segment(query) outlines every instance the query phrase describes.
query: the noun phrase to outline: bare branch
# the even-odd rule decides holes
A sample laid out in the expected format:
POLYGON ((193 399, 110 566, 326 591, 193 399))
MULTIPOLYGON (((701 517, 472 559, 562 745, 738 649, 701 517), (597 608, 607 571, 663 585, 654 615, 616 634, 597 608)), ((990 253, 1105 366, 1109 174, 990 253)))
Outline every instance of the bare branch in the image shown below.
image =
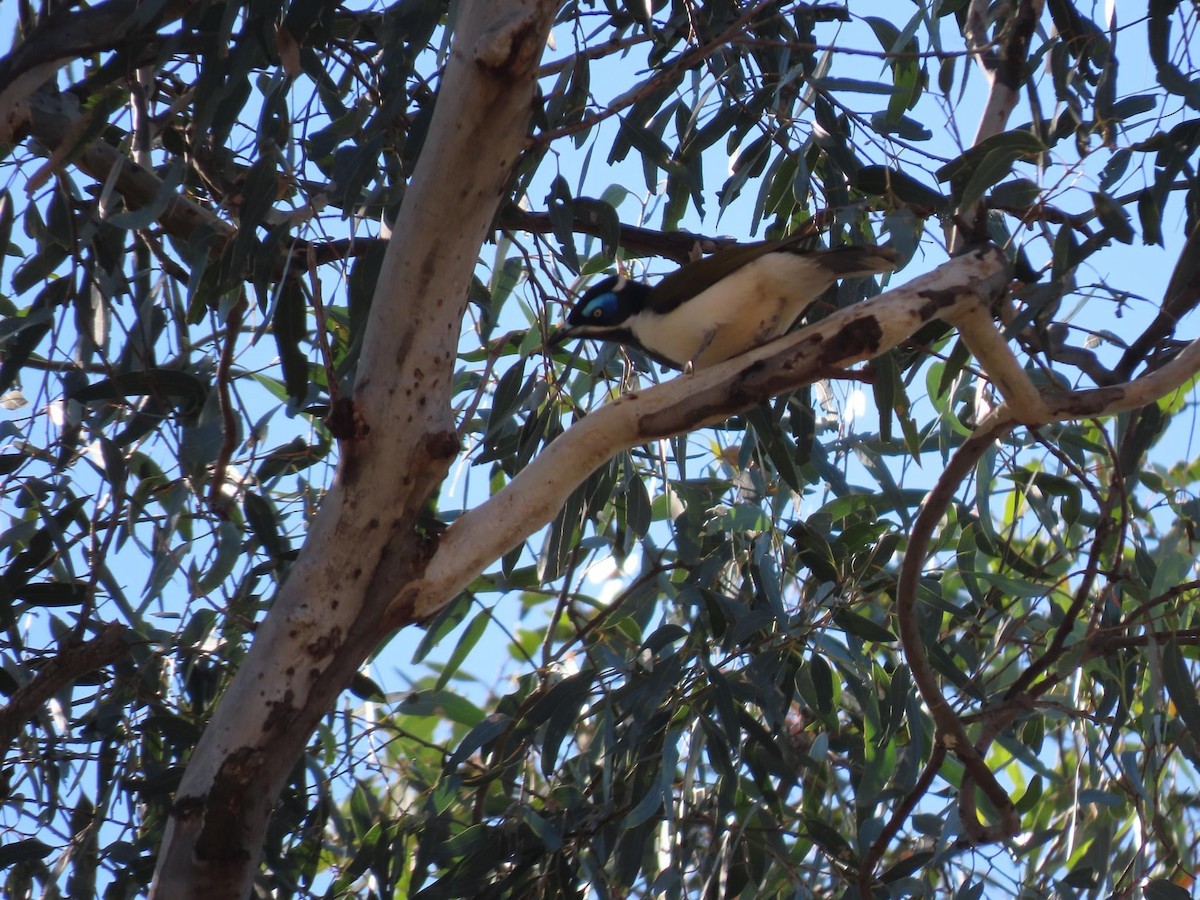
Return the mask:
POLYGON ((118 623, 109 623, 98 636, 81 644, 63 649, 45 664, 29 682, 16 690, 11 696, 7 705, 0 709, 0 751, 6 753, 22 727, 36 711, 58 692, 84 675, 115 663, 127 655, 132 632, 125 626, 118 623))

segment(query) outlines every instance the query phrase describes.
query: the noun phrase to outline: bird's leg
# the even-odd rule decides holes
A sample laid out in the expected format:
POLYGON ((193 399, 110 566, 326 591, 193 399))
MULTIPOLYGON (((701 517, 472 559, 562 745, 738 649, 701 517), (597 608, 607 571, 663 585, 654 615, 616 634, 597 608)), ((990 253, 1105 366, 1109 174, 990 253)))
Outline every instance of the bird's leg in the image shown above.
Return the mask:
POLYGON ((683 374, 692 374, 696 368, 696 364, 699 358, 711 344, 715 337, 718 329, 714 326, 707 331, 700 345, 691 358, 685 365, 683 369, 683 374))

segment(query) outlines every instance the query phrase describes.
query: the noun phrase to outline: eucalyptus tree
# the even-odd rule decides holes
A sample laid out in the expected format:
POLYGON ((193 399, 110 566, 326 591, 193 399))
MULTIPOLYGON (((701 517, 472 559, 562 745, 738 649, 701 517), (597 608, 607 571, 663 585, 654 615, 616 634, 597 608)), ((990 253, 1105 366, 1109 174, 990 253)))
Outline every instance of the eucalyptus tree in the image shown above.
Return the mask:
POLYGON ((15 38, 0 63, 2 498, 4 868, 6 896, 713 896, 1185 896, 1196 864, 1198 747, 1194 407, 1200 87, 1187 44, 1196 6, 1157 0, 1136 20, 1058 0, 839 5, 786 2, 395 2, 41 2, 7 10, 15 38), (882 279, 851 278, 822 295, 794 333, 699 371, 665 371, 636 346, 552 342, 573 298, 604 273, 651 279, 741 241, 800 234, 813 246, 888 244, 900 266, 882 279), (412 663, 393 648, 420 629, 412 663))

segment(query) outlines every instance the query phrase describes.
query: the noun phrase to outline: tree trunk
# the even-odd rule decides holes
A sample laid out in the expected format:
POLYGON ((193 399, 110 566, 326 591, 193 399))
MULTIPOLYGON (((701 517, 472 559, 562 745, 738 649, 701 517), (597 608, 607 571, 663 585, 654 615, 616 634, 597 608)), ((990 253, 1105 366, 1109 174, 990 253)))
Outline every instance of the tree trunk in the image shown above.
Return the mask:
POLYGON ((337 409, 341 454, 337 477, 307 537, 304 548, 256 636, 254 644, 201 739, 181 782, 159 856, 151 895, 166 898, 246 897, 250 894, 272 805, 317 723, 388 630, 382 624, 390 600, 421 573, 434 548, 413 526, 426 500, 443 479, 459 448, 450 402, 459 331, 478 250, 488 232, 526 139, 538 65, 556 6, 551 0, 481 0, 460 5, 451 49, 429 134, 401 209, 376 290, 354 394, 337 409))

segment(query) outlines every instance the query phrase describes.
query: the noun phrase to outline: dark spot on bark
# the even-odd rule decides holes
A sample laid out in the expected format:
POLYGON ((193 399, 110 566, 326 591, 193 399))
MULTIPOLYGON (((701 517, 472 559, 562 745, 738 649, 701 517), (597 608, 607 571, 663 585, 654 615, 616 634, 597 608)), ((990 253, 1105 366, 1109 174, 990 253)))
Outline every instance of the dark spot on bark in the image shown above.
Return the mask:
POLYGON ((294 692, 289 688, 280 700, 272 701, 267 704, 270 710, 263 724, 263 732, 270 732, 293 715, 296 710, 293 704, 294 692))
POLYGON ((289 665, 285 671, 288 676, 293 676, 295 673, 295 668, 289 665))
POLYGON ((373 530, 378 528, 380 523, 378 517, 371 517, 368 521, 368 528, 373 530))
POLYGON ((202 829, 197 839, 194 852, 198 861, 218 861, 225 862, 248 859, 248 853, 242 844, 243 832, 241 826, 246 788, 257 778, 262 766, 262 752, 250 747, 242 747, 227 756, 214 778, 205 803, 202 829))
POLYGON ((330 655, 339 647, 342 641, 341 627, 335 626, 329 633, 318 638, 306 645, 306 649, 313 658, 320 659, 330 655))
POLYGON ((429 283, 433 278, 436 268, 436 257, 435 253, 431 252, 424 259, 419 270, 420 284, 421 288, 427 288, 429 283))
POLYGON ((203 813, 205 803, 203 797, 193 796, 177 798, 172 805, 172 814, 178 819, 185 820, 203 813))
POLYGON ((425 449, 430 458, 437 460, 454 459, 461 449, 457 433, 453 431, 443 431, 426 435, 425 440, 425 449))
POLYGON ((919 296, 923 297, 928 301, 920 306, 917 312, 923 322, 927 322, 937 317, 939 311, 953 305, 958 300, 958 295, 955 291, 947 290, 934 290, 928 289, 920 292, 919 296))
POLYGON ((339 397, 332 405, 329 413, 324 420, 332 435, 339 440, 350 440, 357 436, 360 417, 353 401, 350 397, 339 397))
POLYGON ((362 576, 362 571, 361 567, 356 567, 353 571, 352 578, 356 580, 362 576))
POLYGON ((821 360, 827 364, 838 364, 849 358, 864 355, 873 355, 878 348, 883 336, 883 331, 876 318, 872 316, 851 323, 830 337, 821 350, 821 360))

